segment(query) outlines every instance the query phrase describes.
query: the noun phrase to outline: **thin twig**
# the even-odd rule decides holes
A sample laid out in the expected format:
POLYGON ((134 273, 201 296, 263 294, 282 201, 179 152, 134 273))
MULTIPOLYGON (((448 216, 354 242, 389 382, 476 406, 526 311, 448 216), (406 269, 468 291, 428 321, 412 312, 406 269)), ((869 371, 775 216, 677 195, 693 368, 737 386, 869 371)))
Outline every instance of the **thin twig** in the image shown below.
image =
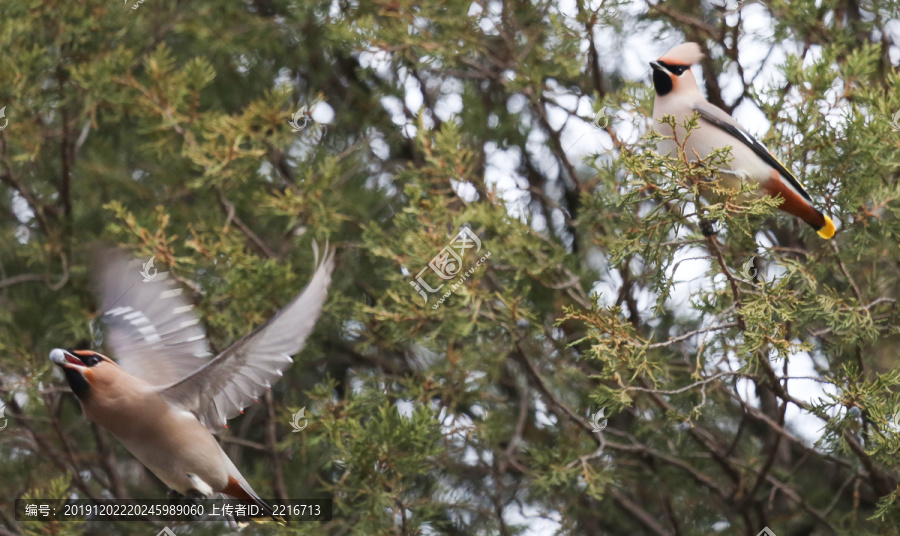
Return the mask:
POLYGON ((664 347, 690 338, 697 335, 715 331, 739 327, 739 323, 730 323, 726 324, 702 329, 695 330, 662 342, 653 343, 646 347, 649 349, 664 347))

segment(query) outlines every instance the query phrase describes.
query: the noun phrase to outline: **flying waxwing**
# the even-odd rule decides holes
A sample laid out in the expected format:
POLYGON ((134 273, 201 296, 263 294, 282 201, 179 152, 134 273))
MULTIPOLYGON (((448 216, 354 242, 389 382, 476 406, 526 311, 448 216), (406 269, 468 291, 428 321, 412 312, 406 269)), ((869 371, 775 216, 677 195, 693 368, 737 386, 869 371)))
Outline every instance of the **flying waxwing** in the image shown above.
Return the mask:
MULTIPOLYGON (((725 112, 707 101, 701 94, 690 68, 703 57, 700 47, 697 43, 684 43, 674 48, 657 60, 649 62, 653 72, 653 82, 656 94, 654 102, 653 115, 661 134, 672 137, 674 133, 669 125, 658 122, 666 115, 675 116, 676 125, 681 125, 695 113, 699 114, 699 124, 686 140, 684 150, 689 159, 696 160, 694 152, 703 160, 714 150, 730 146, 732 158, 728 169, 721 169, 724 187, 739 190, 742 181, 758 184, 759 193, 782 197, 780 209, 801 219, 813 227, 822 238, 830 239, 836 231, 832 220, 814 207, 810 197, 790 171, 773 156, 770 151, 725 112)), ((677 145, 673 138, 658 142, 659 154, 677 154, 677 145)), ((677 131, 679 141, 685 141, 686 130, 678 126, 677 131)))
POLYGON ((119 363, 95 351, 53 349, 49 359, 62 369, 87 418, 114 434, 130 452, 171 489, 189 497, 209 497, 219 492, 270 510, 231 461, 212 435, 224 429, 227 419, 239 414, 280 378, 313 329, 323 307, 334 266, 334 253, 326 244, 321 265, 316 251, 316 269, 307 287, 272 318, 212 359, 205 333, 193 311, 164 272, 143 278, 139 264, 114 251, 99 255, 96 284, 103 309, 108 343, 119 363))

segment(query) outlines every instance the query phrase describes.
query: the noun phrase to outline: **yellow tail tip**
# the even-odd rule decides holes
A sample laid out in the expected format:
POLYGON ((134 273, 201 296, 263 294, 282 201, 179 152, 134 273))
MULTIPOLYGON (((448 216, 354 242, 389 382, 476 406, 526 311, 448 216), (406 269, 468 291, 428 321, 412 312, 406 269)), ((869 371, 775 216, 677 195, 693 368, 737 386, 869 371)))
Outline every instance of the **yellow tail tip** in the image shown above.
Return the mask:
POLYGON ((824 216, 825 222, 824 226, 817 230, 817 234, 824 239, 829 239, 833 237, 835 233, 835 227, 832 220, 828 216, 824 216))

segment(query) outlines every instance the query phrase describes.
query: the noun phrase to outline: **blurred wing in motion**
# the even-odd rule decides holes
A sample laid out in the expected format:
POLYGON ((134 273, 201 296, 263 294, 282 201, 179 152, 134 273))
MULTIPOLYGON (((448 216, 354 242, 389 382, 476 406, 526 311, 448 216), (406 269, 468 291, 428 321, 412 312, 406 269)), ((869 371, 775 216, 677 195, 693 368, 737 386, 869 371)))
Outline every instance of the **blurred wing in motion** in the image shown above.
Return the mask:
POLYGON ((160 388, 160 393, 172 403, 193 413, 213 434, 221 431, 228 419, 242 412, 244 408, 257 401, 260 395, 280 379, 284 371, 292 362, 291 356, 302 349, 320 314, 326 297, 334 265, 334 253, 326 244, 322 261, 318 264, 318 250, 316 250, 316 268, 312 279, 302 292, 272 318, 223 352, 203 367, 177 382, 160 388))
POLYGON ((172 283, 167 272, 156 273, 148 282, 142 274, 143 265, 119 250, 103 249, 94 252, 94 282, 104 313, 101 318, 108 327, 108 344, 119 364, 128 373, 156 386, 168 385, 190 374, 209 362, 210 353, 205 333, 192 307, 181 296, 182 290, 172 283))

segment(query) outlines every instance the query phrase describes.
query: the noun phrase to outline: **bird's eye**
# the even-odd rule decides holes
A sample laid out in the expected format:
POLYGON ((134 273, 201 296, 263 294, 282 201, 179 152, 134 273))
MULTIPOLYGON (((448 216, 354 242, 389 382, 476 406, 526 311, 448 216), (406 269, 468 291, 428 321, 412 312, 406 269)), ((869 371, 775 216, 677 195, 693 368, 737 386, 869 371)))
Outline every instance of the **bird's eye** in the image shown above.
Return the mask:
POLYGON ((93 354, 83 358, 83 362, 89 367, 92 367, 98 364, 101 360, 97 355, 93 354))
POLYGON ((657 63, 663 67, 667 71, 677 76, 679 76, 689 69, 689 66, 685 65, 678 65, 672 64, 662 61, 657 61, 657 63))

